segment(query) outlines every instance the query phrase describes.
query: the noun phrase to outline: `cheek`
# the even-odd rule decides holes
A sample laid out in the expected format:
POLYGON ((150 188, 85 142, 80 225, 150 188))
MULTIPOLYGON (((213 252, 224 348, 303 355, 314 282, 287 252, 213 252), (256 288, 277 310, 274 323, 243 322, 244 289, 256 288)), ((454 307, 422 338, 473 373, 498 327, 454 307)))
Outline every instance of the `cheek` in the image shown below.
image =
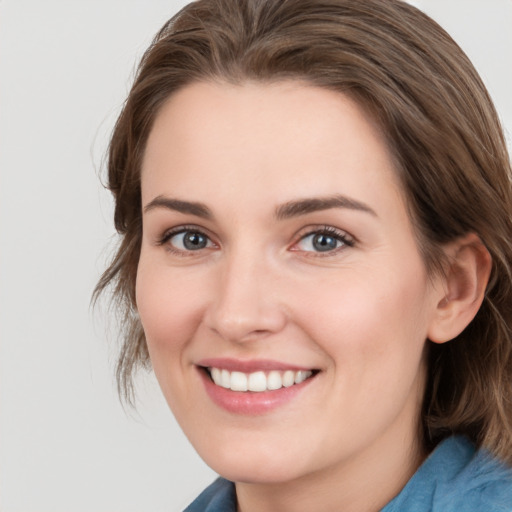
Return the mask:
POLYGON ((176 413, 186 409, 194 400, 186 383, 190 368, 190 361, 188 349, 200 323, 202 315, 201 306, 202 300, 194 281, 186 277, 185 273, 154 264, 141 258, 138 271, 136 286, 136 297, 138 310, 146 339, 152 367, 165 397, 171 409, 176 413))
POLYGON ((428 323, 428 297, 426 280, 420 279, 422 275, 420 266, 419 272, 407 273, 381 271, 373 277, 370 272, 358 273, 354 272, 340 279, 340 286, 314 286, 308 291, 309 301, 301 306, 303 313, 302 318, 307 320, 307 324, 303 326, 331 357, 344 365, 372 366, 373 370, 378 371, 386 361, 397 368, 406 361, 410 363, 419 359, 426 338, 428 323))
POLYGON ((195 281, 187 277, 186 273, 164 269, 145 261, 141 258, 137 275, 136 296, 138 310, 145 333, 151 357, 180 350, 193 336, 202 315, 200 289, 193 285, 195 281))

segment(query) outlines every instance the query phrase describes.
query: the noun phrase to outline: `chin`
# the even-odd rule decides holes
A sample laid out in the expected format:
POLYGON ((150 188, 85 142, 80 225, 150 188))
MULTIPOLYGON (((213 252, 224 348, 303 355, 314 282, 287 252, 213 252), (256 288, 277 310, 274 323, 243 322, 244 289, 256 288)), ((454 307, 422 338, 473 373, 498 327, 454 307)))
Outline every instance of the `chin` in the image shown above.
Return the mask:
POLYGON ((199 452, 205 462, 217 473, 230 481, 257 484, 277 484, 292 481, 304 475, 301 471, 303 460, 300 456, 297 460, 284 453, 274 453, 270 455, 264 451, 249 449, 241 450, 227 448, 216 453, 210 453, 206 456, 199 452))
POLYGON ((293 472, 288 468, 275 468, 271 466, 264 467, 267 464, 257 466, 253 463, 243 463, 239 464, 217 464, 209 466, 220 475, 228 480, 235 482, 255 484, 280 484, 293 481, 303 476, 295 470, 293 472))

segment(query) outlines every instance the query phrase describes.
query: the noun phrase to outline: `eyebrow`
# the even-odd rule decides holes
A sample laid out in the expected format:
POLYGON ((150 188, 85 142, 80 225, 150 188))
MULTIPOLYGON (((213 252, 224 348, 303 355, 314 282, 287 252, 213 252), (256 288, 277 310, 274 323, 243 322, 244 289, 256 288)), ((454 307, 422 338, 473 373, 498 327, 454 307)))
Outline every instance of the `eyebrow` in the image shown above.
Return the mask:
POLYGON ((279 220, 283 220, 319 211, 335 208, 345 208, 364 212, 376 217, 378 216, 375 211, 367 205, 361 202, 342 195, 334 195, 332 196, 316 198, 306 198, 287 202, 277 208, 275 212, 275 217, 279 220))
POLYGON ((144 214, 156 208, 164 208, 186 214, 191 214, 202 218, 209 219, 213 218, 212 212, 210 210, 207 206, 201 203, 180 200, 159 195, 155 198, 144 207, 144 214))
MULTIPOLYGON (((367 205, 361 202, 342 195, 333 195, 335 196, 306 198, 287 202, 277 207, 275 211, 275 218, 278 220, 283 220, 319 211, 335 208, 345 208, 364 212, 376 217, 378 217, 374 210, 367 205)), ((213 215, 210 209, 203 203, 180 200, 159 195, 147 204, 144 208, 144 214, 156 208, 163 208, 179 212, 185 214, 191 214, 204 219, 212 219, 213 215)))

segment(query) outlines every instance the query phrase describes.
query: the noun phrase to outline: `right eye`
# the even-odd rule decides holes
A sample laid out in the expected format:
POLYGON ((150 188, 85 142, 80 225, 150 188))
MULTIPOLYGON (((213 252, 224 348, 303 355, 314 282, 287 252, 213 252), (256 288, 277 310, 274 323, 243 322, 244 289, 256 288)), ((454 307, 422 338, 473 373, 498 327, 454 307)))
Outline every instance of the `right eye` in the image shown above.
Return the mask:
POLYGON ((182 229, 179 231, 174 231, 166 234, 161 241, 161 245, 168 245, 173 250, 179 252, 186 252, 197 251, 214 246, 213 242, 209 238, 209 237, 200 231, 192 229, 182 229))

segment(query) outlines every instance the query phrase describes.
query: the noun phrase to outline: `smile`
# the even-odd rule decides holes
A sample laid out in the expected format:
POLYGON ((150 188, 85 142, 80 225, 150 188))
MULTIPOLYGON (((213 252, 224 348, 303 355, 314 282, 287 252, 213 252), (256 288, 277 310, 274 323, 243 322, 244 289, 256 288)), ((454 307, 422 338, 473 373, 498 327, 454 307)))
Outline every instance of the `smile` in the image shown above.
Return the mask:
POLYGON ((287 388, 303 382, 314 375, 313 370, 297 370, 299 371, 288 370, 284 371, 274 370, 268 372, 258 371, 250 373, 246 373, 238 371, 232 371, 215 367, 210 367, 206 369, 214 384, 220 387, 234 391, 243 392, 261 392, 278 390, 284 387, 287 388))
POLYGON ((318 380, 320 369, 297 366, 283 362, 263 359, 253 360, 241 360, 229 358, 210 358, 200 360, 195 366, 202 381, 207 395, 215 405, 232 414, 251 416, 266 414, 286 406, 290 401, 295 400, 307 390, 315 387, 314 382, 318 380))

